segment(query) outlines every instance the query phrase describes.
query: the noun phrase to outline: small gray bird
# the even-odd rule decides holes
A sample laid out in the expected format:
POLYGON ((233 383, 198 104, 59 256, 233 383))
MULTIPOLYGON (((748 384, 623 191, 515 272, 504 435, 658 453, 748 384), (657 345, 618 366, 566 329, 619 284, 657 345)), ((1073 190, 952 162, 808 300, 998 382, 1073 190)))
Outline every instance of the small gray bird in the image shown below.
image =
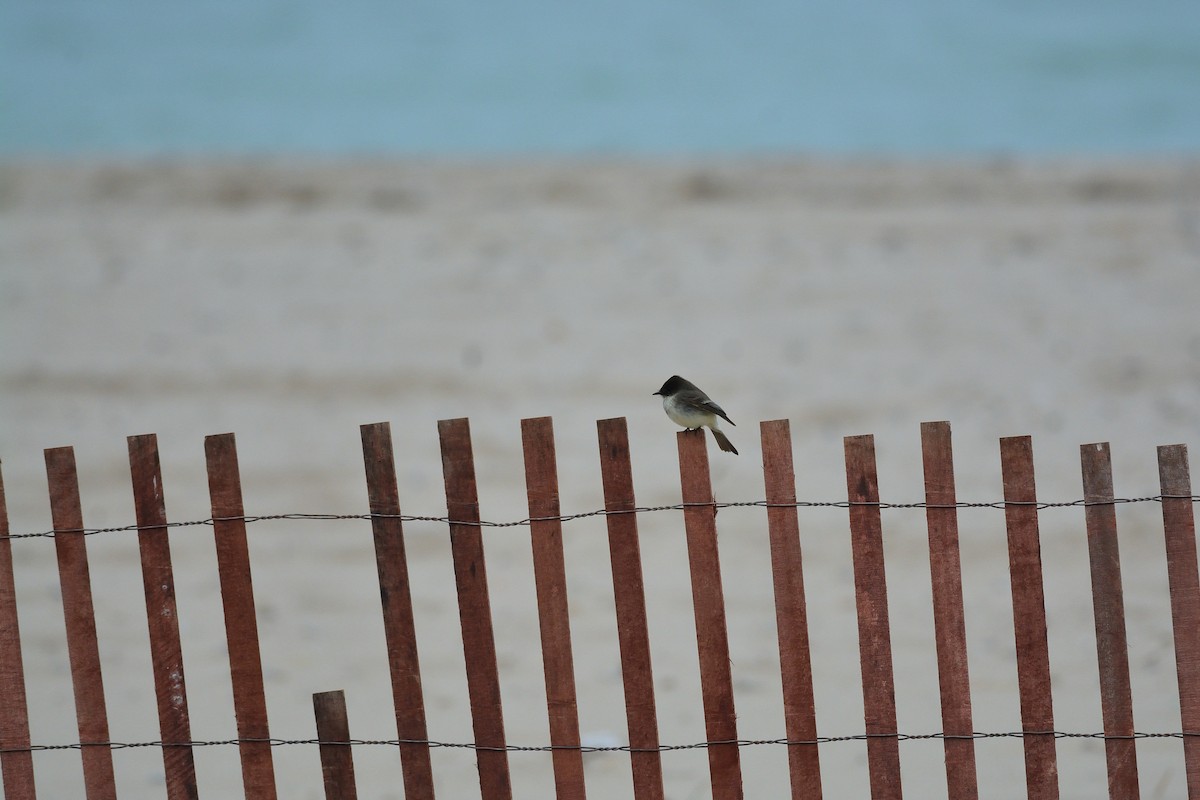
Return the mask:
POLYGON ((737 450, 725 435, 718 428, 717 416, 735 425, 720 406, 715 403, 701 390, 693 384, 679 376, 675 375, 668 379, 654 395, 662 396, 664 411, 671 420, 689 430, 693 430, 708 426, 721 450, 738 454, 737 450))

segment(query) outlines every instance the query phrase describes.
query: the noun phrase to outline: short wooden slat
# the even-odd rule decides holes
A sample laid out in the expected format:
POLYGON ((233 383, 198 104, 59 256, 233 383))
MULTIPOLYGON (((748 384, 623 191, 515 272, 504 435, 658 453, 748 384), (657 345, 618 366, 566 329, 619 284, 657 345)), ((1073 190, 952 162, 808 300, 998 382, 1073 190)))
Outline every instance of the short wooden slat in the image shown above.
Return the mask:
POLYGON ((865 719, 872 800, 897 800, 902 797, 893 668, 876 461, 873 435, 845 437, 844 444, 858 622, 865 719))
POLYGON ((561 800, 583 800, 585 793, 583 762, 581 751, 566 579, 555 448, 551 417, 522 419, 522 431, 535 580, 538 606, 551 744, 556 748, 552 754, 557 796, 561 800))
POLYGON ((601 466, 623 680, 635 800, 664 800, 664 787, 646 610, 645 594, 626 421, 623 417, 597 421, 601 466))
POLYGON ((390 424, 384 422, 360 426, 362 443, 372 527, 386 642, 404 785, 404 795, 407 800, 433 800, 434 788, 425 709, 407 561, 390 424))
POLYGON ((687 546, 691 579, 706 733, 709 742, 708 755, 714 800, 742 800, 743 791, 729 648, 726 616, 718 550, 715 501, 711 485, 705 431, 679 431, 677 437, 687 546))
POLYGON ((1158 447, 1158 455, 1168 573, 1182 726, 1188 800, 1200 800, 1200 571, 1197 564, 1197 547, 1188 455, 1186 444, 1158 447))
POLYGON ((938 662, 943 732, 947 735, 944 744, 948 794, 957 800, 972 800, 978 796, 974 740, 970 737, 974 731, 969 677, 959 538, 950 426, 947 422, 922 423, 921 431, 935 636, 938 662))
POLYGON ((1001 438, 1000 445, 1015 632, 1017 666, 1025 757, 1027 793, 1030 800, 1057 800, 1059 792, 1054 720, 1050 676, 1043 580, 1031 439, 1027 436, 1001 438))
POLYGON ((159 453, 155 434, 127 438, 145 597, 153 673, 154 677, 168 798, 172 800, 196 800, 198 795, 181 646, 159 453))
POLYGON ((765 487, 783 693, 785 732, 790 742, 806 742, 788 747, 791 794, 793 800, 821 800, 822 791, 813 684, 799 526, 790 427, 788 420, 760 422, 765 487))
POLYGON ((0 473, 0 696, 5 699, 0 705, 0 766, 3 774, 4 797, 8 800, 32 800, 36 797, 32 754, 28 749, 30 745, 29 719, 17 606, 9 524, 3 479, 0 473))
POLYGON ((511 800, 512 793, 505 737, 495 642, 482 539, 475 473, 468 420, 464 418, 438 421, 453 561, 457 585, 470 702, 476 743, 482 748, 476 754, 483 800, 511 800))
POLYGON ((230 663, 234 707, 237 724, 244 788, 247 800, 275 800, 277 795, 268 723, 240 477, 234 434, 206 436, 205 447, 216 551, 230 663))
POLYGON ((82 756, 85 790, 88 800, 116 797, 115 780, 95 621, 94 611, 74 453, 70 446, 45 450, 45 455, 68 646, 82 756))
MULTIPOLYGON (((1103 725, 1106 737, 1133 737, 1134 727, 1127 640, 1109 444, 1099 443, 1080 446, 1085 510, 1097 645, 1103 725)), ((1140 797, 1135 742, 1132 738, 1105 738, 1109 792, 1111 800, 1136 800, 1140 797)))
POLYGON ((326 800, 357 800, 357 795, 346 705, 343 691, 339 690, 312 694, 326 800))

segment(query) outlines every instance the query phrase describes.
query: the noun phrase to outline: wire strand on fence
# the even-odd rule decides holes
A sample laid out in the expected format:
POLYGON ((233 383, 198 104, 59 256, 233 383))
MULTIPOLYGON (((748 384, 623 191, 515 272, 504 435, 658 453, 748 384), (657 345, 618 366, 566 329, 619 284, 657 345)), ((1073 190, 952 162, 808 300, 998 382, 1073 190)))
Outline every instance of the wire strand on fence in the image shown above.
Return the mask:
MULTIPOLYGON (((1182 495, 1160 494, 1156 495, 1095 501, 1086 500, 1021 502, 993 501, 961 501, 951 504, 935 504, 922 501, 910 502, 859 502, 846 500, 826 501, 797 501, 790 503, 773 503, 763 500, 704 503, 682 503, 617 510, 601 509, 548 517, 531 517, 510 521, 460 521, 446 516, 356 513, 287 513, 217 517, 186 521, 168 522, 163 526, 154 527, 177 528, 199 526, 212 526, 215 522, 240 521, 248 524, 271 521, 369 521, 373 519, 398 519, 404 522, 420 522, 477 525, 481 527, 504 528, 527 526, 534 522, 552 521, 565 522, 600 516, 680 511, 692 506, 701 506, 719 509, 752 507, 771 508, 837 508, 846 509, 857 506, 877 507, 882 510, 913 509, 1003 509, 1014 506, 1029 506, 1040 510, 1107 505, 1136 504, 1175 499, 1189 500, 1194 503, 1200 501, 1200 495, 1182 495)), ((50 530, 10 534, 0 538, 11 540, 52 537, 57 533, 78 533, 89 535, 138 531, 139 525, 129 524, 123 526, 50 530)))
POLYGON ((562 750, 579 751, 586 754, 615 753, 674 752, 732 745, 740 747, 821 745, 865 741, 872 739, 892 739, 903 741, 1011 739, 1033 736, 1061 739, 1118 740, 1161 739, 1182 739, 1200 736, 1200 731, 1134 732, 1130 734, 1106 734, 1102 732, 1049 731, 974 732, 970 734, 924 733, 865 733, 818 737, 804 740, 774 739, 743 739, 660 745, 654 748, 639 748, 628 745, 523 745, 488 746, 469 742, 444 742, 432 740, 383 739, 351 739, 339 741, 327 741, 319 739, 241 738, 179 742, 146 741, 142 742, 97 742, 0 748, 0 754, 82 750, 91 747, 104 747, 114 750, 145 748, 215 747, 265 743, 273 747, 305 745, 380 746, 423 745, 431 748, 518 753, 552 752, 562 750))

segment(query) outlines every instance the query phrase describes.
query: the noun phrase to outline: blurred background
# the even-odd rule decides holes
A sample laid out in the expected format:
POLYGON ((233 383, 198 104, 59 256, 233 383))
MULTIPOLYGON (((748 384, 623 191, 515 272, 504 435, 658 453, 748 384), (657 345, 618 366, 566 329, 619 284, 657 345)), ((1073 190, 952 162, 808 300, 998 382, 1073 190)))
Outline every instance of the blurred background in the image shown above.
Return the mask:
MULTIPOLYGON (((921 501, 919 422, 952 421, 960 499, 1000 500, 998 436, 1033 435, 1040 497, 1057 502, 1080 497, 1079 444, 1111 441, 1118 497, 1157 495, 1156 445, 1195 440, 1200 421, 1200 6, 1190 2, 658 3, 651 4, 211 2, 187 5, 10 0, 0 6, 0 456, 12 532, 50 529, 42 448, 74 445, 88 527, 133 523, 125 436, 157 432, 170 519, 209 518, 203 436, 236 432, 247 513, 366 513, 358 425, 391 421, 404 512, 445 514, 436 421, 469 416, 485 520, 526 517, 519 419, 553 416, 565 514, 602 508, 594 420, 627 417, 639 504, 679 502, 675 432, 652 393, 675 372, 699 384, 731 414, 737 457, 710 449, 715 496, 724 502, 763 498, 757 420, 790 419, 800 499, 844 500, 843 436, 875 433, 883 500, 921 501)), ((395 736, 369 524, 331 521, 255 523, 249 532, 272 735, 312 738, 311 692, 346 689, 352 735, 373 740, 395 736)), ((845 509, 801 510, 819 732, 851 736, 864 730, 851 567, 845 509)), ((763 509, 742 507, 718 515, 741 736, 768 739, 784 735, 763 509)), ((1041 514, 1056 726, 1075 733, 1101 730, 1084 516, 1070 507, 1041 514)), ((669 510, 640 517, 662 742, 704 741, 682 516, 669 510)), ((88 538, 113 740, 158 740, 136 536, 123 531, 88 538)), ((1003 511, 962 512, 963 568, 976 730, 1020 730, 1003 511)), ((1118 508, 1138 730, 1180 729, 1159 505, 1146 501, 1118 508)), ((626 736, 604 521, 572 521, 564 532, 584 742, 620 745, 626 736)), ((488 529, 486 541, 509 740, 523 746, 549 742, 527 528, 488 529)), ((896 509, 884 515, 900 729, 915 734, 940 731, 924 515, 896 509)), ((225 740, 235 732, 211 529, 196 525, 171 532, 194 739, 225 740)), ((446 526, 414 521, 406 529, 432 738, 472 741, 446 526)), ((77 741, 53 540, 13 541, 34 742, 77 741)), ((1062 797, 1101 797, 1106 785, 1102 742, 1060 741, 1062 797)), ((1179 740, 1139 741, 1143 797, 1180 797, 1185 790, 1179 740)), ((981 798, 1021 794, 1021 741, 978 742, 981 798)), ((821 749, 826 797, 867 796, 865 746, 840 742, 821 749)), ((913 797, 946 797, 940 742, 902 745, 904 788, 913 797)), ((121 797, 163 797, 161 753, 144 747, 115 753, 121 797)), ((281 797, 322 796, 315 747, 275 748, 281 797)), ((197 748, 201 796, 237 796, 242 789, 235 747, 197 748)), ((362 797, 402 798, 394 750, 355 749, 362 797)), ((668 798, 708 797, 707 759, 699 749, 664 756, 668 798)), ((785 796, 786 751, 746 748, 747 797, 785 796)), ((77 751, 38 753, 38 788, 48 797, 82 796, 77 751)), ((435 750, 440 797, 472 798, 480 792, 470 751, 435 750)), ((591 796, 630 796, 628 758, 587 756, 591 796)), ((552 797, 548 757, 512 754, 516 797, 552 797)))
POLYGON ((5 4, 0 42, 4 116, 0 149, 11 154, 420 154, 424 155, 785 153, 955 155, 1006 152, 1037 154, 1190 153, 1200 137, 1200 12, 1188 0, 1155 0, 1135 6, 1115 0, 1039 3, 1005 0, 959 4, 924 0, 918 4, 756 3, 617 2, 574 6, 536 0, 498 4, 466 2, 399 4, 358 0, 335 5, 306 0, 173 6, 127 0, 101 6, 76 0, 42 3, 14 0, 5 4))

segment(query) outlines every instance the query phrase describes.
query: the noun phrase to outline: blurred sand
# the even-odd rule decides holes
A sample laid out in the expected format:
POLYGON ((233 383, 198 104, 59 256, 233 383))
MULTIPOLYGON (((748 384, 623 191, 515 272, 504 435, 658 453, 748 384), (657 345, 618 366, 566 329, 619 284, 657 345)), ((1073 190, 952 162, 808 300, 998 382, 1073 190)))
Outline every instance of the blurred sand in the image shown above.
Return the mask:
MULTIPOLYGON (((358 424, 391 420, 405 513, 444 514, 436 420, 470 416, 485 520, 525 517, 519 418, 554 416, 564 513, 602 508, 594 419, 628 416, 640 504, 679 501, 674 430, 651 393, 673 372, 697 382, 731 413, 740 458, 710 450, 718 500, 763 497, 757 419, 791 419, 800 498, 843 500, 842 436, 875 433, 884 500, 922 500, 918 423, 943 418, 954 424, 960 500, 1000 499, 997 436, 1032 434, 1043 500, 1079 498, 1078 444, 1112 441, 1117 496, 1156 495, 1155 445, 1195 440, 1200 423, 1200 163, 820 162, 799 160, 698 163, 279 163, 5 164, 0 171, 0 448, 13 532, 49 529, 42 448, 75 445, 88 526, 132 523, 125 435, 157 432, 172 520, 208 518, 202 436, 236 431, 248 513, 366 512, 358 424)), ((368 523, 289 522, 253 525, 250 540, 273 736, 312 737, 311 692, 346 688, 353 736, 375 739, 395 736, 368 523)), ((763 510, 726 509, 719 518, 741 736, 772 739, 784 735, 763 510)), ((846 511, 801 511, 820 733, 855 734, 863 728, 846 511)), ((121 532, 88 539, 113 740, 158 740, 135 535, 121 532)), ((973 509, 960 515, 976 730, 1020 729, 1002 511, 973 509)), ((1101 729, 1082 511, 1068 508, 1041 514, 1057 728, 1090 733, 1101 729)), ((641 518, 663 743, 704 740, 681 515, 666 511, 641 518)), ((1146 503, 1118 507, 1138 729, 1179 730, 1159 506, 1146 503)), ((589 744, 624 742, 623 706, 603 521, 570 522, 566 536, 582 726, 589 744)), ((486 532, 509 740, 522 745, 548 742, 527 528, 486 532)), ((923 514, 893 510, 884 516, 901 730, 940 731, 923 514)), ((201 740, 235 735, 211 529, 194 526, 171 534, 194 736, 201 740)), ((432 738, 471 740, 447 538, 443 525, 406 526, 432 738)), ((14 542, 34 742, 77 740, 51 540, 14 542)), ((990 739, 977 744, 983 798, 1024 795, 1020 741, 990 739)), ((1100 742, 1059 742, 1063 798, 1102 797, 1106 779, 1100 742)), ((1185 790, 1179 741, 1139 742, 1144 797, 1180 797, 1185 790)), ((821 750, 827 797, 866 797, 865 746, 843 742, 821 750)), ((912 797, 945 797, 940 742, 903 744, 904 789, 912 797)), ((387 747, 356 749, 360 797, 401 798, 398 757, 387 747)), ((322 797, 315 747, 275 749, 282 798, 322 797)), ((121 796, 162 797, 160 753, 152 748, 116 753, 121 796)), ((786 796, 786 755, 780 747, 746 749, 747 797, 786 796)), ((197 751, 201 794, 228 798, 241 793, 235 747, 197 751)), ((665 755, 669 798, 707 797, 707 763, 700 750, 665 755)), ((77 752, 38 754, 39 789, 45 797, 81 796, 77 752)), ((629 797, 629 763, 620 754, 587 756, 590 796, 629 797)), ((436 750, 440 797, 479 796, 470 753, 436 750)), ((553 796, 547 756, 512 754, 516 797, 553 796)))

